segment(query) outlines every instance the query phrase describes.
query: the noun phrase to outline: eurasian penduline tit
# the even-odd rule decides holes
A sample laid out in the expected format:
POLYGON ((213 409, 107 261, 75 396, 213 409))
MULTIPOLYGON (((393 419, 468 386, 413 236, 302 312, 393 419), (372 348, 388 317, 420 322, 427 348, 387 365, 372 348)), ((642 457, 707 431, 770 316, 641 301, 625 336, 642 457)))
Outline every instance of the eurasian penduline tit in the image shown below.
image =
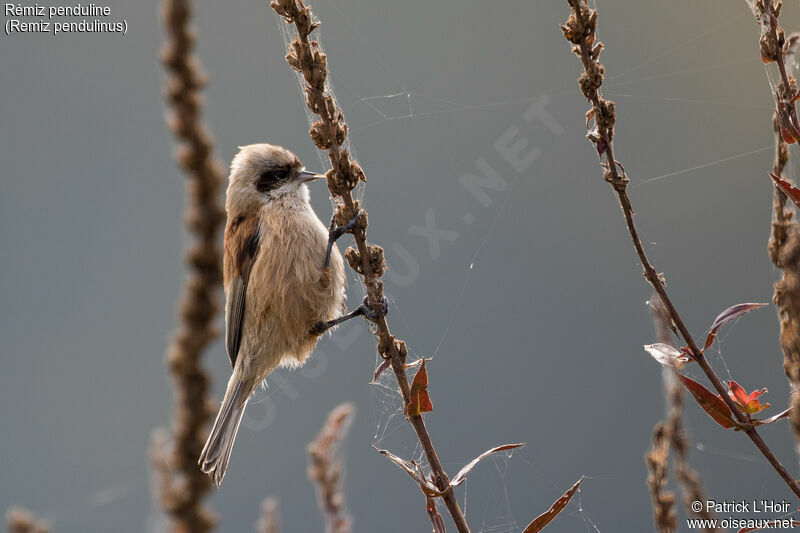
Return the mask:
POLYGON ((237 431, 250 395, 276 367, 299 367, 307 360, 323 332, 350 318, 362 315, 375 318, 386 313, 386 302, 377 314, 364 303, 351 313, 339 316, 344 306, 346 279, 341 255, 334 243, 339 236, 352 229, 358 219, 358 214, 346 226, 326 228, 309 205, 309 191, 305 183, 325 176, 305 171, 297 157, 282 147, 266 144, 243 146, 232 161, 225 205, 227 220, 224 238, 224 271, 226 346, 233 370, 220 409, 199 460, 200 469, 211 476, 215 485, 219 485, 224 477, 237 431))

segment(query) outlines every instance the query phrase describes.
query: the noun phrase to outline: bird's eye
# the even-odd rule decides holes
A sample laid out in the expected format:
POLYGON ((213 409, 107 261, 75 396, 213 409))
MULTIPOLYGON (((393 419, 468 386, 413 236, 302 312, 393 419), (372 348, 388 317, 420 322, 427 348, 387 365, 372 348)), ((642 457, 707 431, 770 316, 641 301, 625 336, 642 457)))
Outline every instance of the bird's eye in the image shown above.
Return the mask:
POLYGON ((267 192, 279 186, 280 182, 286 180, 290 175, 290 170, 286 168, 277 168, 264 171, 256 181, 256 189, 260 192, 267 192))
POLYGON ((274 188, 277 181, 276 171, 270 170, 262 173, 256 182, 256 189, 260 192, 266 192, 274 188))

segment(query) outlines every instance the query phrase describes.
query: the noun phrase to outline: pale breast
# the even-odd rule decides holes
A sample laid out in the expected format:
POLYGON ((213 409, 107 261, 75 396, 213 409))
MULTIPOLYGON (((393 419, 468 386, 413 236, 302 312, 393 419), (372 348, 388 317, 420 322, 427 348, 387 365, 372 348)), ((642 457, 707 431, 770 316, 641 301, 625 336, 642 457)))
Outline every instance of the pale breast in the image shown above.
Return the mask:
POLYGON ((309 330, 317 322, 337 317, 343 304, 345 279, 342 258, 335 246, 328 271, 323 271, 328 235, 327 229, 310 208, 290 208, 272 205, 262 211, 259 241, 259 248, 250 277, 246 301, 248 319, 245 324, 245 348, 263 353, 265 357, 282 359, 287 357, 302 363, 313 349, 316 339, 309 336, 309 330))

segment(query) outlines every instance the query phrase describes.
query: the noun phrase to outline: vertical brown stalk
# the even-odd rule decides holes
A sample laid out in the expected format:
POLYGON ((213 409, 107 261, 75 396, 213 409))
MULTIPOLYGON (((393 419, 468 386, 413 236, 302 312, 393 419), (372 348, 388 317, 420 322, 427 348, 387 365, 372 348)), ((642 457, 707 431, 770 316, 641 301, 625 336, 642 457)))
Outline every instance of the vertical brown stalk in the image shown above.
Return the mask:
MULTIPOLYGON (((316 146, 327 152, 332 168, 327 175, 328 188, 337 205, 333 220, 338 224, 351 220, 357 213, 361 213, 358 223, 352 232, 357 249, 349 248, 344 256, 352 268, 361 276, 367 291, 367 303, 374 309, 382 305, 384 298, 382 276, 386 268, 383 249, 367 242, 368 215, 353 197, 352 191, 359 181, 367 181, 358 163, 351 160, 349 151, 344 145, 348 130, 343 114, 327 85, 327 57, 316 42, 308 37, 320 24, 313 20, 311 9, 303 4, 302 0, 276 0, 269 5, 288 23, 293 24, 297 35, 291 43, 286 58, 289 65, 303 76, 306 106, 319 118, 311 127, 310 134, 316 146)), ((412 402, 410 387, 405 367, 407 352, 406 344, 392 335, 385 316, 374 320, 378 351, 384 360, 388 361, 397 380, 409 420, 416 433, 431 470, 432 481, 441 492, 445 504, 459 532, 469 532, 468 525, 437 454, 421 414, 408 414, 408 407, 412 402)))
POLYGON ((322 429, 316 438, 308 445, 307 450, 309 458, 308 477, 315 485, 317 489, 319 507, 325 519, 327 533, 351 533, 351 519, 345 508, 345 499, 342 487, 343 466, 339 451, 339 447, 346 437, 355 414, 354 404, 344 403, 333 409, 328 415, 322 429))
MULTIPOLYGON (((671 406, 666 425, 670 428, 671 446, 675 453, 674 468, 677 479, 682 489, 684 506, 688 514, 695 514, 698 518, 706 520, 706 523, 716 523, 716 517, 712 511, 707 510, 704 505, 699 512, 692 510, 692 502, 706 502, 707 500, 701 477, 691 466, 688 461, 689 445, 689 439, 683 427, 683 390, 675 379, 667 391, 668 402, 671 406)), ((721 530, 716 528, 707 527, 703 530, 713 533, 721 530)))
MULTIPOLYGON (((675 496, 673 492, 667 489, 669 478, 669 459, 670 447, 675 429, 670 416, 675 407, 675 399, 680 400, 680 389, 675 378, 673 370, 666 367, 662 369, 665 398, 669 407, 668 412, 668 420, 660 420, 654 428, 652 447, 645 455, 645 462, 649 472, 647 483, 651 498, 651 502, 653 509, 653 521, 659 533, 674 533, 677 528, 677 516, 675 508, 675 496), (677 399, 672 393, 677 386, 677 399)), ((667 344, 671 344, 672 337, 669 326, 671 322, 668 313, 657 295, 653 295, 650 302, 658 342, 667 344)))
MULTIPOLYGON (((784 370, 792 388, 791 399, 792 411, 790 418, 797 447, 800 452, 800 228, 794 217, 794 207, 787 203, 785 194, 775 187, 773 193, 773 209, 772 228, 768 249, 771 262, 781 270, 781 278, 775 283, 773 302, 777 305, 780 324, 780 342, 784 357, 784 370)), ((775 154, 772 173, 785 179, 783 172, 788 160, 788 146, 784 137, 797 140, 792 125, 796 123, 794 96, 797 92, 796 82, 788 73, 785 61, 788 55, 795 53, 800 36, 794 34, 786 38, 783 30, 778 23, 780 12, 780 2, 774 6, 771 0, 756 0, 751 6, 761 27, 760 48, 762 59, 777 64, 780 77, 780 82, 775 94, 776 110, 773 116, 773 127, 775 134, 775 154)))
MULTIPOLYGON (((695 501, 706 501, 702 480, 697 472, 692 469, 688 461, 689 439, 683 427, 683 389, 679 383, 674 368, 662 368, 665 400, 668 407, 666 419, 657 423, 654 429, 652 449, 644 456, 650 473, 647 480, 650 491, 654 514, 654 523, 660 533, 671 533, 677 531, 677 515, 675 507, 675 494, 667 489, 669 454, 674 450, 674 470, 683 494, 683 502, 687 513, 712 522, 716 517, 704 508, 699 513, 691 508, 691 503, 695 501)), ((673 340, 672 321, 666 308, 655 293, 650 302, 658 342, 671 345, 673 340)), ((705 531, 715 532, 719 530, 706 527, 705 531)))
POLYGON ((600 90, 604 79, 605 67, 597 60, 604 47, 596 38, 598 12, 590 7, 586 0, 566 0, 571 9, 571 15, 561 28, 566 39, 573 44, 572 50, 581 60, 583 72, 578 81, 583 94, 589 101, 592 107, 587 114, 587 122, 594 122, 595 128, 588 133, 587 137, 594 145, 600 157, 604 178, 614 190, 620 205, 632 243, 643 269, 643 275, 653 288, 664 305, 674 326, 686 343, 687 354, 696 362, 727 406, 744 432, 794 494, 800 498, 800 486, 765 442, 747 416, 736 406, 722 382, 706 359, 702 350, 694 339, 668 295, 663 278, 649 261, 634 221, 634 211, 627 190, 629 180, 621 163, 615 158, 613 142, 616 115, 614 102, 605 99, 600 90))
POLYGON ((162 8, 168 41, 162 53, 162 60, 168 72, 167 103, 170 109, 168 125, 179 144, 177 160, 187 177, 185 223, 195 239, 185 257, 189 271, 180 305, 179 324, 167 350, 166 359, 173 378, 175 401, 171 442, 166 446, 155 441, 153 462, 159 478, 160 502, 173 521, 173 531, 199 533, 210 531, 215 525, 215 515, 201 503, 211 487, 210 478, 200 471, 196 464, 205 440, 205 426, 213 412, 209 394, 209 376, 201 364, 202 353, 218 334, 213 325, 219 310, 218 294, 221 283, 221 258, 218 236, 224 220, 224 212, 219 198, 224 177, 221 167, 212 156, 213 140, 201 122, 202 97, 200 91, 205 83, 197 58, 192 54, 194 35, 189 26, 191 8, 189 0, 164 0, 162 8))
POLYGON ((671 430, 664 421, 659 421, 654 428, 652 448, 645 454, 645 460, 649 473, 647 482, 650 493, 653 510, 653 521, 659 533, 672 533, 676 531, 677 523, 677 517, 675 511, 675 494, 667 489, 668 479, 669 453, 671 438, 671 430))
MULTIPOLYGON (((786 196, 775 186, 773 194, 773 215, 771 236, 768 248, 770 258, 774 265, 781 270, 781 277, 774 285, 773 302, 777 305, 780 324, 780 342, 784 357, 784 370, 792 388, 791 399, 792 412, 790 418, 796 443, 800 446, 800 228, 794 217, 794 208, 786 202, 786 196)), ((773 121, 776 133, 776 150, 773 174, 781 176, 787 160, 787 145, 782 139, 776 116, 773 121)))

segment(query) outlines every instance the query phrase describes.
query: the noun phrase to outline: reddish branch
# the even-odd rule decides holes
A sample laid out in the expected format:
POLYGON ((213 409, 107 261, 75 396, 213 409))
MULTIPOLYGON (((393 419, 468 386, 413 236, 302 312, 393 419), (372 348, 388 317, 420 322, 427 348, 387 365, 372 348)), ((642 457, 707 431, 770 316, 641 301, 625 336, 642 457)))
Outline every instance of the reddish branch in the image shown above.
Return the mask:
MULTIPOLYGON (((367 243, 368 216, 351 194, 359 181, 366 181, 363 171, 357 163, 351 160, 349 151, 344 145, 348 130, 341 110, 327 86, 327 57, 316 42, 308 37, 320 24, 313 20, 311 9, 300 0, 275 0, 270 5, 286 22, 294 25, 297 35, 290 44, 286 59, 290 66, 301 74, 303 79, 306 105, 319 118, 311 127, 310 134, 316 146, 327 152, 332 168, 327 175, 328 188, 337 205, 333 220, 340 224, 352 219, 357 213, 362 212, 358 222, 352 232, 357 247, 347 249, 345 256, 351 267, 361 275, 366 288, 368 305, 375 309, 382 305, 384 295, 382 277, 386 267, 382 247, 367 243)), ((421 414, 408 414, 409 421, 414 428, 431 470, 432 481, 443 493, 442 498, 459 532, 468 532, 469 528, 437 454, 421 414)), ((374 320, 378 351, 382 358, 388 361, 397 380, 406 409, 411 403, 410 387, 405 367, 407 352, 406 344, 392 335, 386 317, 374 320)))
POLYGON ((212 530, 215 520, 213 514, 201 504, 211 487, 210 478, 202 473, 196 464, 205 440, 205 426, 213 412, 209 396, 209 376, 201 364, 202 352, 218 336, 213 324, 219 310, 217 299, 221 280, 221 260, 218 237, 225 216, 219 200, 224 175, 221 167, 212 156, 213 140, 201 122, 202 97, 200 91, 205 82, 198 60, 192 53, 194 36, 189 24, 191 6, 189 0, 164 0, 163 13, 168 40, 162 54, 162 60, 169 74, 167 89, 167 102, 171 110, 167 124, 179 143, 177 159, 187 176, 186 187, 187 198, 185 221, 195 240, 186 257, 189 272, 180 306, 179 325, 172 338, 166 357, 175 387, 175 404, 173 424, 173 442, 165 445, 165 439, 154 440, 154 464, 159 477, 161 505, 172 518, 174 531, 201 533, 212 530))
POLYGON ((594 122, 596 128, 588 133, 588 137, 594 144, 600 156, 604 177, 617 195, 633 245, 644 270, 643 274, 659 296, 676 328, 686 343, 687 352, 700 367, 719 395, 729 408, 742 429, 795 495, 800 497, 800 487, 761 437, 749 419, 732 401, 725 386, 707 361, 703 352, 692 336, 668 295, 662 278, 648 259, 634 221, 634 212, 627 192, 628 178, 623 167, 614 156, 613 138, 616 118, 614 102, 605 99, 600 92, 605 70, 598 58, 604 46, 596 40, 597 11, 591 8, 585 0, 566 0, 571 9, 571 15, 562 27, 565 38, 574 45, 572 49, 582 62, 583 72, 579 79, 580 90, 592 105, 586 119, 594 122))

